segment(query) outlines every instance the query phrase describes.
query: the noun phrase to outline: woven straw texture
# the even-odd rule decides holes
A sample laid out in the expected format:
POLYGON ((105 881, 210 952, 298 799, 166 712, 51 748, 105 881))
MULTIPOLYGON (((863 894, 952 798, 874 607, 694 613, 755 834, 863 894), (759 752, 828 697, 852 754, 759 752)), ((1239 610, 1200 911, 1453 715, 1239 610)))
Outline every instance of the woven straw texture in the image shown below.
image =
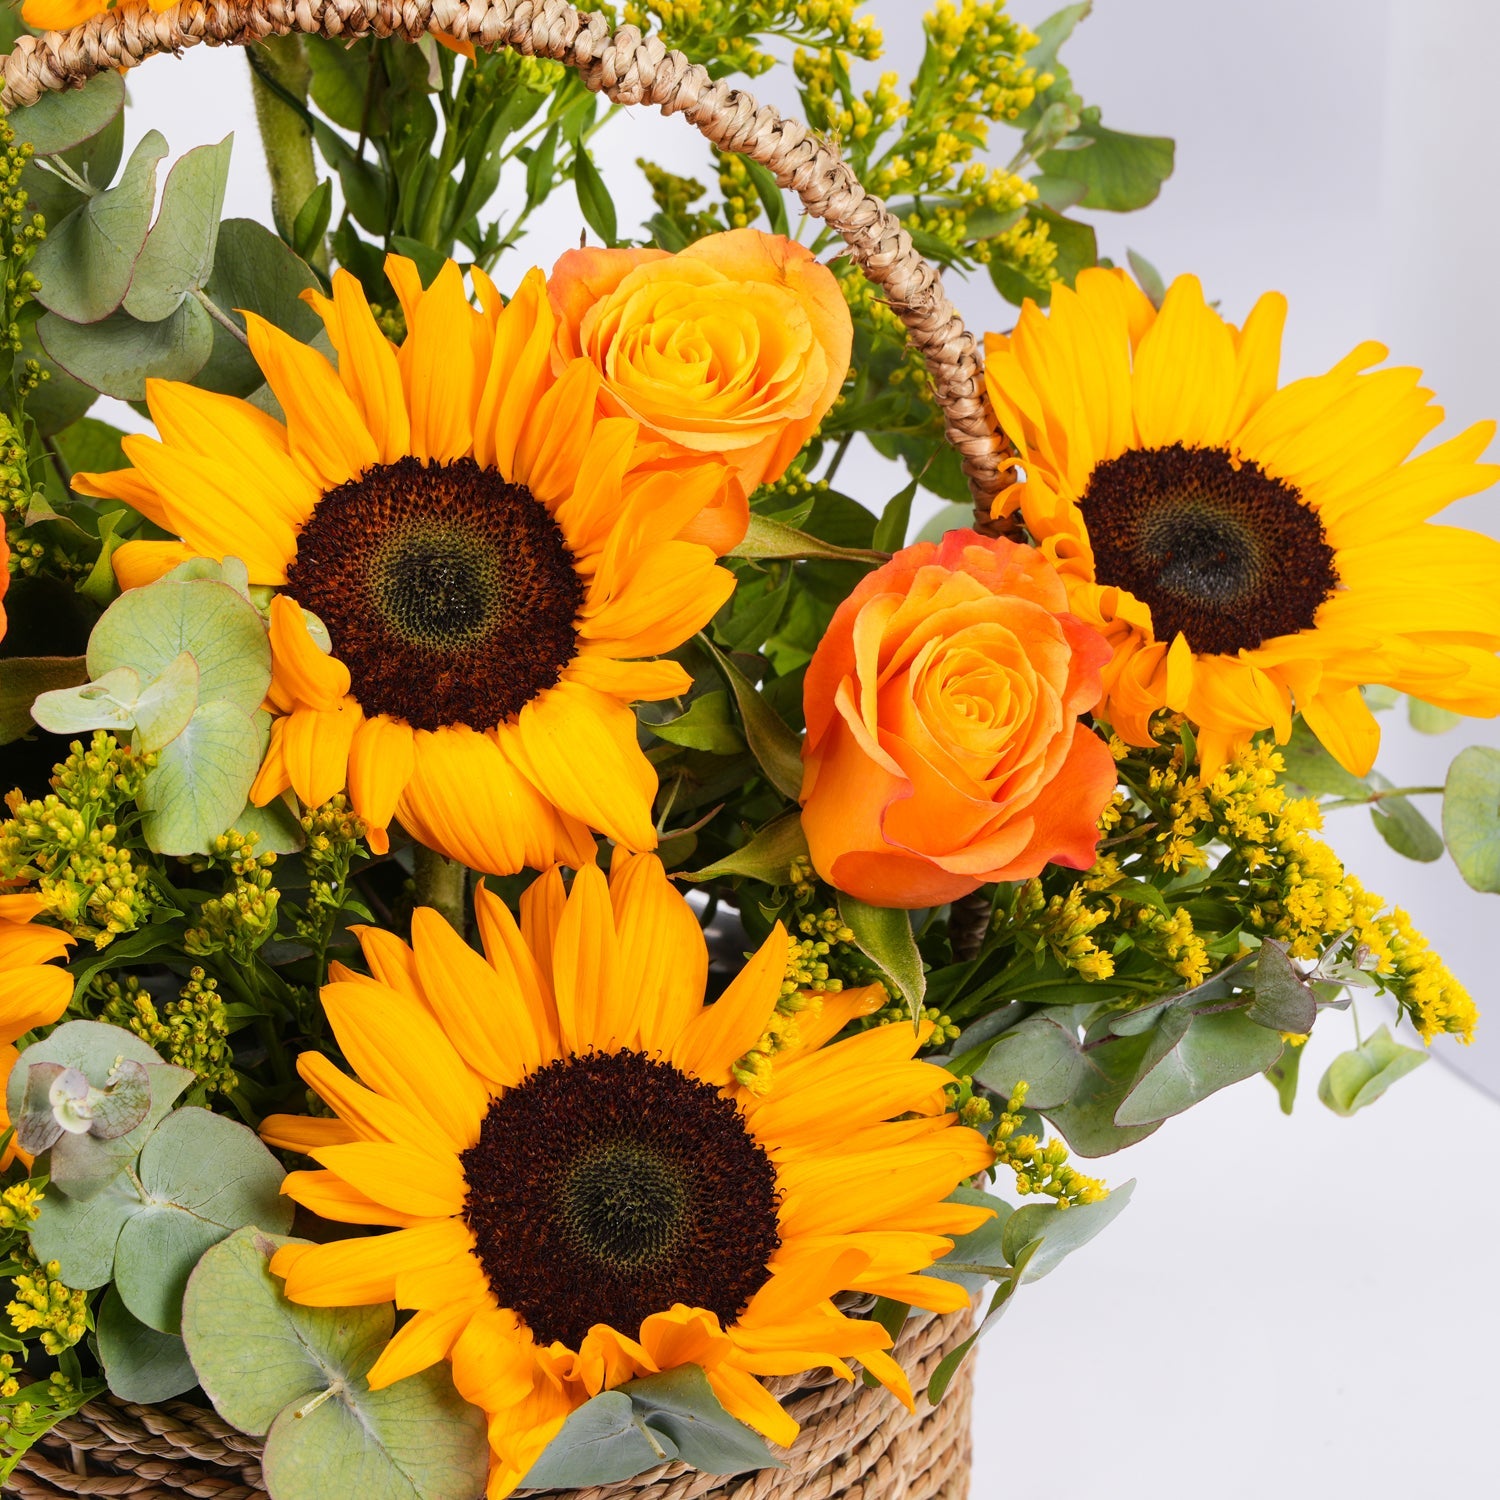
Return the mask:
MULTIPOLYGON (((816 1374, 768 1381, 803 1427, 782 1468, 723 1480, 673 1464, 623 1483, 572 1491, 520 1491, 520 1495, 568 1500, 967 1500, 970 1459, 971 1371, 965 1365, 936 1409, 919 1396, 915 1413, 908 1413, 888 1393, 816 1374)), ((66 1496, 126 1496, 141 1500, 269 1500, 262 1486, 259 1441, 236 1432, 210 1412, 175 1400, 160 1407, 137 1406, 108 1395, 52 1430, 24 1459, 5 1489, 22 1500, 53 1500, 66 1496)), ((921 1391, 945 1353, 969 1334, 973 1315, 968 1310, 946 1317, 910 1321, 893 1352, 921 1391)))
POLYGON ((104 69, 133 67, 149 56, 197 45, 245 45, 268 35, 298 32, 353 39, 364 35, 419 37, 429 30, 485 48, 505 47, 573 66, 592 89, 621 104, 654 106, 669 115, 681 113, 720 149, 747 156, 768 168, 782 186, 795 193, 810 215, 824 221, 845 239, 850 257, 883 292, 924 361, 945 418, 947 437, 962 458, 983 530, 998 531, 989 521, 992 500, 1010 481, 1014 458, 985 400, 981 363, 974 339, 945 293, 939 272, 915 250, 910 236, 880 200, 864 190, 833 144, 730 85, 631 25, 612 31, 608 19, 557 0, 206 0, 188 0, 160 14, 141 4, 124 4, 65 33, 22 37, 4 61, 0 100, 8 109, 31 103, 49 91, 80 84, 104 69))

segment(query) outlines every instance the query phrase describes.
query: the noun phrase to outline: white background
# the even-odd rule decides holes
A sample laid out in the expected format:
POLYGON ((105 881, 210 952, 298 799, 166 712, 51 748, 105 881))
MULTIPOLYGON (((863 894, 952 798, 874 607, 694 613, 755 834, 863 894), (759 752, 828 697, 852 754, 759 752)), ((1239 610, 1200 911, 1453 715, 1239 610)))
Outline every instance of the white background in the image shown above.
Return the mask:
MULTIPOLYGON (((1328 1059, 1353 1041, 1345 1018, 1330 1014, 1307 1051, 1302 1102, 1288 1121, 1259 1079, 1218 1096, 1103 1168, 1111 1180, 1140 1179, 1133 1204, 1116 1226, 1047 1281, 1023 1290, 982 1356, 974 1500, 1014 1491, 1061 1500, 1236 1500, 1240 1497, 1485 1496, 1500 1492, 1491 1438, 1500 1389, 1494 1366, 1500 1323, 1500 1107, 1447 1066, 1428 1065, 1351 1122, 1323 1111, 1311 1091, 1328 1059)), ((1170 275, 1192 269, 1236 320, 1270 286, 1291 296, 1284 375, 1317 372, 1368 336, 1389 342, 1398 360, 1422 366, 1457 424, 1500 413, 1500 299, 1494 80, 1500 68, 1500 9, 1479 0, 1103 0, 1065 52, 1078 89, 1117 127, 1177 137, 1179 170, 1150 210, 1124 218, 1099 217, 1102 250, 1121 259, 1128 243, 1170 275)), ((1331 836, 1370 886, 1407 905, 1497 1021, 1488 1039, 1455 1060, 1500 1091, 1500 1006, 1491 977, 1498 903, 1467 890, 1450 864, 1413 866, 1386 851, 1359 810, 1337 814, 1331 836)), ((133 136, 158 125, 176 152, 234 129, 238 139, 227 213, 268 216, 268 186, 258 158, 244 59, 200 49, 179 60, 156 59, 132 79, 133 136)), ((608 127, 602 161, 627 226, 648 212, 637 155, 693 171, 705 157, 684 122, 631 116, 608 127)), ((1381 765, 1400 784, 1441 780, 1447 758, 1466 742, 1500 743, 1492 726, 1466 725, 1442 741, 1426 740, 1390 723, 1381 765)), ((580 220, 564 192, 501 280, 576 243, 580 220)), ((898 66, 919 48, 919 0, 871 0, 898 66)), ((877 509, 903 481, 868 454, 851 456, 839 483, 877 509)), ((974 327, 1006 327, 1010 313, 978 282, 952 288, 974 327)), ((1499 533, 1494 491, 1456 508, 1462 523, 1499 533)), ((762 92, 787 100, 772 78, 762 92)))

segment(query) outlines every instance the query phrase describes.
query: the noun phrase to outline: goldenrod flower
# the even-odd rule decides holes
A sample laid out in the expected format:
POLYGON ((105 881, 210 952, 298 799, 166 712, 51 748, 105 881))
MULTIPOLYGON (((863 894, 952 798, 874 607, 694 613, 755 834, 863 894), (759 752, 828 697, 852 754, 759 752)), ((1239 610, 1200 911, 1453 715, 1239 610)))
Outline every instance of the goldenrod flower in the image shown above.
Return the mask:
POLYGON ((1210 774, 1254 732, 1270 727, 1285 742, 1295 707, 1340 762, 1359 775, 1370 769, 1380 734, 1359 685, 1379 682, 1459 712, 1488 716, 1500 709, 1500 543, 1469 531, 1426 524, 1445 504, 1491 485, 1500 467, 1476 462, 1496 429, 1483 422, 1413 459, 1413 449, 1443 418, 1411 369, 1369 370, 1387 354, 1379 344, 1364 343, 1325 375, 1277 386, 1285 298, 1268 292, 1236 329, 1206 304, 1196 277, 1178 277, 1158 313, 1123 272, 1101 269, 1082 272, 1075 291, 1056 289, 1049 315, 1028 302, 1013 332, 987 340, 987 385, 1000 424, 1017 446, 1026 477, 997 500, 996 514, 1019 509, 1030 533, 1066 579, 1072 610, 1105 633, 1115 648, 1099 713, 1131 744, 1150 744, 1149 718, 1165 705, 1199 725, 1198 746, 1210 774))
POLYGON ((398 350, 385 339, 355 278, 336 273, 332 299, 312 298, 339 356, 338 365, 251 314, 249 344, 286 416, 284 425, 248 403, 173 382, 148 381, 148 399, 161 436, 125 439, 131 470, 74 477, 85 494, 124 499, 185 542, 127 544, 115 554, 122 583, 145 582, 189 552, 243 558, 253 583, 279 588, 271 607, 273 739, 252 796, 264 805, 290 787, 312 808, 345 790, 380 852, 393 816, 419 841, 477 869, 498 873, 592 858, 592 828, 634 849, 654 848, 655 773, 638 745, 631 702, 675 696, 691 684, 677 663, 635 660, 671 650, 709 620, 734 586, 708 547, 677 539, 716 490, 716 463, 628 476, 639 432, 634 420, 595 417, 601 377, 585 360, 552 371, 555 324, 540 271, 531 273, 507 305, 481 271, 472 274, 481 309, 469 305, 458 266, 450 261, 424 292, 413 262, 392 255, 386 264, 410 330, 398 350))
POLYGON ((906 1021, 827 1044, 868 1002, 867 994, 831 995, 800 1014, 798 1047, 780 1051, 764 1094, 738 1084, 732 1070, 773 1024, 787 957, 787 934, 779 924, 716 1002, 703 1005, 708 954, 695 918, 652 855, 618 856, 609 882, 589 863, 566 894, 556 868, 529 887, 518 926, 500 900, 481 887, 476 911, 486 959, 473 952, 434 911, 416 911, 411 948, 381 930, 359 933, 373 979, 339 968, 322 997, 336 1040, 363 1082, 349 1079, 320 1054, 304 1054, 298 1070, 338 1118, 271 1117, 262 1130, 272 1144, 309 1153, 323 1170, 291 1173, 283 1191, 323 1217, 395 1232, 281 1249, 271 1264, 293 1302, 339 1307, 388 1301, 415 1310, 369 1373, 378 1388, 448 1357, 460 1392, 489 1415, 492 1500, 509 1494, 572 1410, 593 1395, 643 1374, 696 1363, 727 1409, 773 1440, 789 1444, 798 1427, 756 1377, 859 1362, 908 1404, 912 1393, 880 1325, 842 1314, 830 1299, 841 1290, 868 1291, 941 1312, 965 1305, 963 1288, 921 1274, 987 1211, 944 1201, 959 1182, 991 1165, 991 1148, 946 1110, 944 1070, 913 1058, 919 1036, 906 1021))

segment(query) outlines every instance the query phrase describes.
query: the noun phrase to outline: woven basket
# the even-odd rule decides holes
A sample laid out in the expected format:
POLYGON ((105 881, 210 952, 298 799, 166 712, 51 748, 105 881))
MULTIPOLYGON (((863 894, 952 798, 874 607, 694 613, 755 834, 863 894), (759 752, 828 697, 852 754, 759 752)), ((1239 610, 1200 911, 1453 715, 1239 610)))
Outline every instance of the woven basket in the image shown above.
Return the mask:
MULTIPOLYGON (((81 85, 102 70, 132 68, 148 57, 197 45, 241 45, 294 32, 352 39, 437 33, 487 49, 506 48, 573 66, 591 89, 619 104, 644 104, 687 117, 715 146, 758 162, 845 240, 850 258, 881 291, 921 356, 974 497, 977 526, 993 535, 1007 528, 989 517, 993 498, 1008 484, 1014 457, 985 399, 979 351, 943 288, 939 272, 915 250, 909 234, 879 199, 864 190, 833 144, 628 25, 612 31, 607 18, 556 0, 191 0, 161 13, 129 1, 67 32, 22 37, 0 67, 0 103, 9 109, 33 103, 47 92, 81 85)), ((586 1500, 964 1500, 969 1491, 971 1376, 966 1367, 936 1409, 920 1397, 912 1415, 885 1392, 814 1374, 767 1381, 803 1427, 784 1468, 725 1480, 671 1465, 624 1483, 576 1491, 520 1492, 586 1500)), ((149 1408, 106 1396, 57 1426, 24 1458, 5 1489, 24 1500, 66 1496, 133 1496, 145 1500, 266 1500, 259 1460, 261 1444, 229 1427, 210 1411, 177 1400, 149 1408)), ((920 1392, 945 1352, 968 1336, 973 1316, 965 1312, 909 1321, 894 1352, 920 1392)))

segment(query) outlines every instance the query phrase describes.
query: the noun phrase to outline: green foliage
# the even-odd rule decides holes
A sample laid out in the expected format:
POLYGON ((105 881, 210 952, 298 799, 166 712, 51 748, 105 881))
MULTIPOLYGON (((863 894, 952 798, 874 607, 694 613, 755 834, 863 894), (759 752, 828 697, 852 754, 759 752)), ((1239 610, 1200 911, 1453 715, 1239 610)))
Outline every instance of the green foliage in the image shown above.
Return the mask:
POLYGON ((1397 1081, 1427 1061, 1429 1055, 1421 1050, 1405 1047, 1396 1042, 1383 1024, 1376 1032, 1356 1048, 1341 1054, 1332 1062, 1319 1083, 1318 1094, 1323 1103, 1336 1114, 1348 1116, 1376 1101, 1397 1081))
POLYGON ((97 1330, 100 1360, 111 1392, 122 1399, 142 1403, 156 1403, 181 1395, 199 1383, 181 1338, 149 1327, 131 1314, 113 1286, 101 1298, 97 1330))
POLYGON ((1470 746, 1454 758, 1447 775, 1442 814, 1443 831, 1453 858, 1466 882, 1477 891, 1500 892, 1500 752, 1485 746, 1470 746))
POLYGON ((914 1021, 922 1013, 926 991, 926 976, 922 958, 912 930, 910 913, 904 910, 876 907, 840 892, 838 899, 839 915, 852 933, 854 943, 877 967, 886 978, 887 988, 893 997, 904 1000, 914 1021))
POLYGON ((189 1282, 183 1304, 183 1336, 199 1382, 224 1419, 248 1434, 266 1437, 264 1463, 268 1488, 282 1500, 314 1500, 343 1491, 377 1500, 433 1500, 480 1493, 485 1484, 488 1455, 482 1413, 460 1400, 444 1365, 410 1376, 383 1390, 371 1390, 365 1377, 394 1330, 391 1305, 345 1309, 312 1308, 290 1303, 269 1268, 270 1256, 286 1240, 247 1226, 204 1254, 189 1282), (257 1351, 252 1361, 243 1356, 248 1343, 257 1351))

